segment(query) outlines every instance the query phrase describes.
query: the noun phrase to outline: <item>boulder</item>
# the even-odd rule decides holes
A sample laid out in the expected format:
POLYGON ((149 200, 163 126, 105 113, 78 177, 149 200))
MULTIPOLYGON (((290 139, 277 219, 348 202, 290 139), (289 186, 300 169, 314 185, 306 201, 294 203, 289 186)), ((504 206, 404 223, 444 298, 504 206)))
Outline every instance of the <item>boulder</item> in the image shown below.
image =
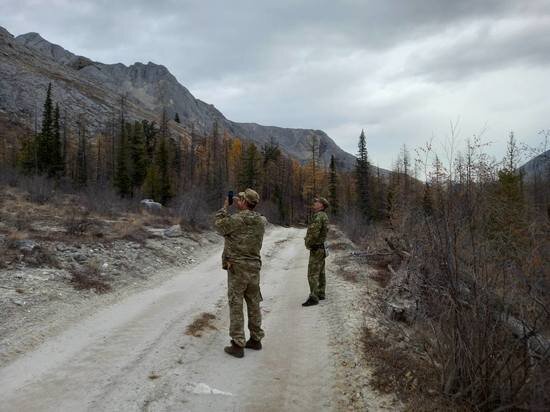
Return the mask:
POLYGON ((34 241, 29 239, 23 239, 21 240, 17 240, 16 239, 15 244, 18 250, 27 255, 32 253, 37 250, 41 248, 40 247, 37 242, 34 241))
POLYGON ((163 205, 151 199, 144 199, 140 201, 140 206, 144 209, 148 211, 148 212, 157 213, 161 212, 163 209, 163 205))
POLYGON ((164 236, 172 238, 175 237, 181 237, 183 234, 182 230, 180 225, 174 225, 164 231, 164 236))

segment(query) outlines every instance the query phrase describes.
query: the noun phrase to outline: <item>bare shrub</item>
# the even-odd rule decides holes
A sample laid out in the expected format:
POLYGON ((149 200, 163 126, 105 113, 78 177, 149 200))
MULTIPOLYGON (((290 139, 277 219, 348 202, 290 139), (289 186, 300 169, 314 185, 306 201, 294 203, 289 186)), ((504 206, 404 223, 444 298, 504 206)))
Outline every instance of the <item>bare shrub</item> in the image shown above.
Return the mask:
POLYGON ((469 146, 465 165, 458 163, 456 172, 443 171, 439 164, 429 181, 430 198, 412 197, 398 205, 393 226, 400 248, 406 248, 410 254, 408 273, 415 286, 419 312, 416 328, 424 332, 421 340, 425 354, 437 379, 438 390, 450 399, 465 403, 475 410, 544 410, 550 408, 550 387, 548 378, 541 379, 548 367, 550 352, 550 308, 545 290, 550 279, 550 244, 548 219, 530 208, 523 198, 520 176, 511 168, 503 169, 489 163, 478 147, 469 146))
POLYGON ((83 236, 88 230, 92 226, 92 222, 90 219, 90 214, 88 210, 81 208, 74 207, 70 209, 70 210, 64 222, 65 230, 67 234, 77 236, 83 236))
POLYGON ((367 236, 368 232, 368 227, 364 220, 362 219, 357 211, 350 211, 350 212, 340 217, 340 223, 339 225, 342 229, 352 241, 360 245, 367 236))
POLYGON ((52 179, 47 178, 49 177, 38 175, 32 175, 30 176, 22 176, 18 182, 18 186, 29 193, 29 201, 36 203, 43 204, 51 200, 56 192, 56 182, 52 179))
POLYGON ((75 266, 71 268, 71 277, 70 282, 76 290, 94 290, 96 293, 101 294, 106 293, 112 290, 111 285, 101 276, 98 265, 91 263, 80 266, 75 266))
POLYGON ((211 217, 212 211, 208 210, 207 194, 204 189, 195 188, 184 195, 175 201, 180 218, 180 225, 184 228, 195 230, 206 229, 211 226, 211 217))
POLYGON ((85 188, 78 193, 79 199, 79 204, 91 212, 94 212, 105 215, 113 216, 130 212, 134 212, 138 210, 138 202, 134 199, 121 198, 113 188, 109 187, 102 187, 97 185, 93 185, 85 188))
POLYGON ((124 239, 132 241, 143 244, 147 239, 151 237, 150 232, 145 228, 143 220, 140 218, 133 218, 128 221, 121 222, 117 222, 114 226, 112 236, 115 239, 124 239))
POLYGON ((180 219, 177 213, 176 213, 171 209, 166 209, 161 213, 155 213, 151 214, 145 210, 141 210, 139 215, 141 220, 144 225, 153 226, 172 226, 180 223, 180 219))

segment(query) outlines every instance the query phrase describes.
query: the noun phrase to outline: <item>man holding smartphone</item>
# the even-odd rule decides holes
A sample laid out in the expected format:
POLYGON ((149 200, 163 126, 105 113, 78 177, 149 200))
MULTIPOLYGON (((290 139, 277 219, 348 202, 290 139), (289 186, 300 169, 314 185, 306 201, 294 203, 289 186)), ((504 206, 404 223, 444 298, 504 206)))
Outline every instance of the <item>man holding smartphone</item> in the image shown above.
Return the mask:
POLYGON ((241 359, 244 355, 244 347, 260 351, 262 347, 261 341, 264 336, 264 332, 261 327, 261 318, 260 303, 262 299, 259 283, 260 279, 261 259, 260 253, 267 220, 261 215, 253 210, 260 201, 258 193, 251 189, 247 189, 234 197, 237 213, 230 215, 226 209, 230 206, 231 192, 225 200, 223 208, 216 213, 215 220, 215 228, 225 239, 224 249, 222 257, 222 267, 228 271, 228 297, 230 313, 230 327, 231 345, 224 348, 225 353, 241 359), (246 342, 244 330, 243 299, 246 301, 248 317, 248 327, 250 331, 250 339, 246 342))

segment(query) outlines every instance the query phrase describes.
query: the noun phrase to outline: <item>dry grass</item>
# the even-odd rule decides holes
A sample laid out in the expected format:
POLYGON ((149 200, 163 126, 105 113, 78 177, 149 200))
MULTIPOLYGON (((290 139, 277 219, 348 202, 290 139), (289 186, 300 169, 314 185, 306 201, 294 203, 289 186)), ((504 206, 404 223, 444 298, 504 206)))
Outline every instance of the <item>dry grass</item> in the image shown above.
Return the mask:
POLYGON ((167 212, 163 212, 162 214, 153 214, 148 212, 144 210, 140 210, 139 217, 138 219, 145 225, 150 226, 171 226, 176 225, 180 223, 180 217, 171 215, 167 212))
POLYGON ((189 325, 187 327, 185 332, 187 336, 188 335, 196 337, 201 337, 206 329, 214 330, 218 329, 210 323, 217 317, 210 313, 204 312, 189 325))
POLYGON ((86 209, 72 208, 64 222, 65 230, 67 234, 75 236, 82 236, 88 231, 92 224, 92 222, 89 217, 89 213, 86 209))
POLYGON ((111 238, 114 240, 117 239, 123 239, 132 241, 143 244, 151 235, 145 228, 144 220, 140 217, 135 217, 128 220, 129 221, 124 221, 118 222, 114 224, 111 238))
POLYGON ((161 375, 160 375, 155 372, 151 372, 148 376, 149 379, 151 380, 155 380, 161 377, 161 375))

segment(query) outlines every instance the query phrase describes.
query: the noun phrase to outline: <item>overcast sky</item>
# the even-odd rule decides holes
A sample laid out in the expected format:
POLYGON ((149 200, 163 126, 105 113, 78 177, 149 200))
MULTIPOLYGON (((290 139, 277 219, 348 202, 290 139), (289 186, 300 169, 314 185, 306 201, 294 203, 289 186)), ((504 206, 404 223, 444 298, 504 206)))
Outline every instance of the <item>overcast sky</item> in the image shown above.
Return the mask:
POLYGON ((461 139, 484 131, 484 140, 494 142, 490 150, 497 157, 502 156, 507 135, 512 129, 520 141, 533 145, 541 141, 538 131, 550 128, 550 0, 293 0, 260 1, 230 0, 163 1, 131 0, 2 0, 0 7, 0 24, 15 35, 33 31, 75 53, 106 63, 153 62, 164 65, 197 97, 216 106, 231 120, 281 126, 323 129, 345 150, 354 154, 361 129, 366 130, 371 161, 389 169, 404 142, 411 149, 434 137, 436 141, 443 142, 450 133, 450 122, 459 121, 461 139))

